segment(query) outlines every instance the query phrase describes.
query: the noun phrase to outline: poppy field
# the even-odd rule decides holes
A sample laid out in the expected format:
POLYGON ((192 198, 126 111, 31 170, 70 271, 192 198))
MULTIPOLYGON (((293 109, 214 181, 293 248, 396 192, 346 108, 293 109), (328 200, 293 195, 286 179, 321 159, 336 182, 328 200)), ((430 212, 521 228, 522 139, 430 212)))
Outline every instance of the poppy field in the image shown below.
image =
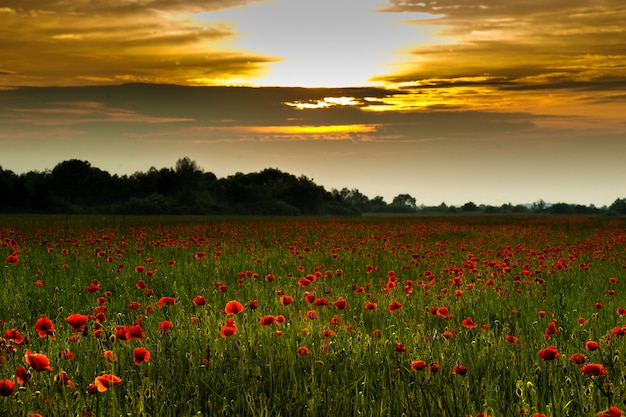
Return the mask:
POLYGON ((626 408, 626 258, 626 219, 603 217, 490 216, 321 218, 85 217, 4 216, 0 218, 1 271, 0 312, 0 415, 27 417, 80 416, 307 416, 330 415, 379 416, 620 416, 626 408))

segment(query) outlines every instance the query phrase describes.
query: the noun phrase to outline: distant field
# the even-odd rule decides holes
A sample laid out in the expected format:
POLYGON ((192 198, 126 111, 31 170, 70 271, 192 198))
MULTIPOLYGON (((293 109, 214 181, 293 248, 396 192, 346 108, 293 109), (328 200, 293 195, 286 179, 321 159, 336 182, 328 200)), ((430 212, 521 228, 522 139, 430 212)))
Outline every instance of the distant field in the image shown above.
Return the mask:
POLYGON ((1 268, 0 317, 0 415, 13 416, 343 416, 596 416, 626 408, 626 370, 622 354, 626 348, 626 219, 599 217, 490 216, 317 218, 38 216, 0 216, 1 268))

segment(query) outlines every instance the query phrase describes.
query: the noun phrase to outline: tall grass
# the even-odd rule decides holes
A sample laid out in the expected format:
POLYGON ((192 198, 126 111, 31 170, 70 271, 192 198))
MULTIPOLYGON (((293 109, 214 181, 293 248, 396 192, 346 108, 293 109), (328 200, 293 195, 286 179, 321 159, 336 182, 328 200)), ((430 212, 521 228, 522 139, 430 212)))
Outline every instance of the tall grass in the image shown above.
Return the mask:
POLYGON ((544 414, 550 416, 592 416, 612 406, 624 407, 624 338, 618 330, 626 323, 617 308, 624 306, 626 230, 623 220, 598 218, 492 217, 383 217, 356 219, 177 218, 41 217, 0 217, 0 240, 2 248, 0 379, 15 382, 14 392, 0 398, 0 414, 15 416, 191 416, 195 415, 290 416, 344 415, 505 416, 544 414), (588 363, 602 364, 608 374, 590 377, 568 358, 577 352, 585 355, 588 363), (38 372, 24 360, 26 350, 48 356, 53 371, 38 372), (123 381, 101 393, 90 387, 101 374, 115 374, 123 381), (55 324, 55 338, 38 336, 34 323, 43 315, 55 324), (65 319, 73 313, 91 316, 83 331, 75 331, 65 319), (116 331, 138 323, 144 335, 122 341, 116 331), (136 366, 132 352, 142 346, 150 352, 149 360, 136 366), (244 311, 228 316, 223 309, 231 299, 243 303, 244 311), (538 352, 552 345, 560 352, 555 360, 542 360, 538 352), (284 322, 260 326, 261 317, 269 315, 284 318, 284 322), (230 318, 238 330, 232 336, 219 335, 230 318), (31 378, 19 385, 16 372, 23 365, 31 378), (58 383, 63 370, 75 384, 75 388, 58 383), (25 338, 21 344, 4 332, 15 329, 25 338), (586 351, 585 342, 598 341, 599 350, 586 351), (193 299, 201 294, 208 304, 196 306, 193 299), (468 316, 477 324, 473 329, 462 325, 468 316), (112 351, 118 360, 104 360, 104 351, 112 351), (465 375, 451 372, 460 364, 468 370, 465 375), (176 299, 172 305, 158 303, 164 296, 176 299), (281 295, 293 297, 292 304, 282 305, 281 295), (426 369, 414 370, 415 361, 425 361, 426 369), (345 310, 334 306, 336 300, 347 300, 345 310), (160 326, 167 320, 173 325, 166 333, 160 326), (402 308, 388 311, 391 302, 398 302, 402 308), (309 302, 326 298, 328 306, 309 302), (444 305, 450 315, 436 313, 444 305), (377 309, 364 309, 366 303, 376 304, 377 309))

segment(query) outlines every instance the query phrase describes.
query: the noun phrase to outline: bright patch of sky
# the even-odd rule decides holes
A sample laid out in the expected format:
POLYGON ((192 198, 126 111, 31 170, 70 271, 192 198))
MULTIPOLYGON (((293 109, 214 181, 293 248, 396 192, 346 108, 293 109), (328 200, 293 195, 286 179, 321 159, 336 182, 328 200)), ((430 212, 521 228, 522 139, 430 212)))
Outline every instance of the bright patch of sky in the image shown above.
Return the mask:
POLYGON ((434 16, 417 13, 387 13, 377 12, 383 5, 380 0, 277 0, 271 2, 251 4, 218 12, 203 13, 196 16, 198 19, 213 23, 224 22, 238 33, 238 37, 230 41, 233 47, 280 58, 279 62, 273 63, 265 77, 254 80, 255 84, 265 86, 341 87, 375 85, 369 79, 373 76, 391 72, 393 63, 401 60, 401 55, 417 44, 436 42, 426 29, 405 22, 434 16))

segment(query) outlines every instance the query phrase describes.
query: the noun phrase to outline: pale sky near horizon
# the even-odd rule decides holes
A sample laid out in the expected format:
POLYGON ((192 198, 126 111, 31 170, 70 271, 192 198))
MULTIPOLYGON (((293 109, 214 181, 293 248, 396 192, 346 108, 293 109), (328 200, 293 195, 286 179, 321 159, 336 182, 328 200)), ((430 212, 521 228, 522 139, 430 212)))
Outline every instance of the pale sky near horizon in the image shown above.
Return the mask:
POLYGON ((425 205, 476 203, 500 205, 543 201, 606 205, 626 196, 626 4, 619 0, 509 0, 433 0, 429 1, 329 0, 102 0, 4 0, 0 5, 0 167, 19 173, 50 169, 63 160, 75 158, 89 161, 94 166, 119 175, 171 166, 184 155, 220 177, 272 167, 297 175, 305 175, 326 188, 356 188, 370 197, 380 195, 390 202, 396 194, 408 193, 425 205))

